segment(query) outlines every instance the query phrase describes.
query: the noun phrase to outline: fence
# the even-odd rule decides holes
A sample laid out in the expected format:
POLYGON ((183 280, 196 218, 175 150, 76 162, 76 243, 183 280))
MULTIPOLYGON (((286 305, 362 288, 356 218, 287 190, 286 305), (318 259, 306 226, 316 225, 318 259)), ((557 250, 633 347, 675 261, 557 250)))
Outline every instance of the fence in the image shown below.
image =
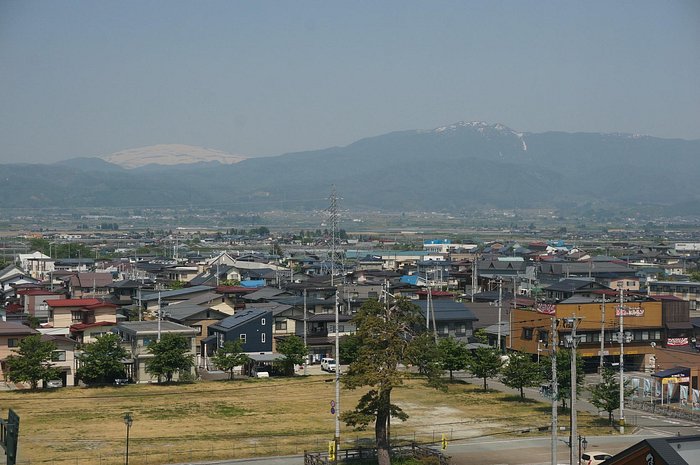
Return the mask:
MULTIPOLYGON (((325 435, 255 438, 231 438, 226 446, 212 438, 212 444, 208 447, 189 447, 185 438, 181 443, 160 444, 131 442, 129 449, 129 465, 154 465, 188 463, 215 460, 228 460, 252 457, 273 456, 298 456, 298 464, 307 450, 325 450, 331 438, 325 435)), ((116 441, 115 447, 108 451, 99 451, 91 441, 86 441, 85 447, 77 451, 75 446, 66 446, 62 456, 60 452, 51 458, 33 459, 22 457, 22 450, 40 446, 27 438, 20 438, 19 457, 15 465, 123 465, 125 461, 125 442, 116 441)), ((407 449, 423 455, 442 454, 428 446, 432 444, 439 444, 443 433, 451 441, 455 432, 459 438, 461 430, 442 429, 417 431, 402 435, 397 431, 392 436, 392 449, 397 455, 406 454, 407 449)), ((349 461, 360 456, 370 457, 376 454, 373 435, 368 433, 362 437, 358 434, 346 433, 340 445, 338 457, 347 457, 349 461)), ((327 454, 316 454, 320 461, 311 465, 327 464, 327 454)))
MULTIPOLYGON (((392 446, 391 451, 391 455, 395 457, 435 457, 440 465, 449 465, 449 458, 440 452, 429 447, 414 443, 396 446, 392 446)), ((337 458, 338 462, 350 464, 355 461, 359 461, 376 457, 377 453, 376 448, 358 448, 356 449, 347 449, 339 451, 337 458)), ((304 453, 304 465, 328 465, 334 463, 328 459, 328 454, 322 453, 304 453)))
POLYGON ((678 407, 671 405, 662 405, 656 402, 650 402, 632 398, 626 400, 627 407, 630 408, 668 417, 670 418, 681 419, 700 423, 700 411, 695 410, 691 410, 687 407, 678 407))

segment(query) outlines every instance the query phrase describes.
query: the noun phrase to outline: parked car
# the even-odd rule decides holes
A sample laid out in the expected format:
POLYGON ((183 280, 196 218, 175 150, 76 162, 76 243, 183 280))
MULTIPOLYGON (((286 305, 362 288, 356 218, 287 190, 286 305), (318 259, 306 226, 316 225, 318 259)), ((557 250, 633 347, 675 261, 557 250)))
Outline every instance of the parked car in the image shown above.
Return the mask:
POLYGON ((332 372, 335 371, 336 367, 336 363, 335 359, 331 358, 322 358, 321 363, 321 369, 328 372, 332 372))
POLYGON ((46 388, 58 388, 63 387, 63 381, 59 379, 56 379, 52 380, 48 380, 46 383, 46 388))
POLYGON ((581 456, 581 465, 597 465, 612 457, 612 455, 608 453, 599 451, 592 451, 590 452, 584 452, 581 456))

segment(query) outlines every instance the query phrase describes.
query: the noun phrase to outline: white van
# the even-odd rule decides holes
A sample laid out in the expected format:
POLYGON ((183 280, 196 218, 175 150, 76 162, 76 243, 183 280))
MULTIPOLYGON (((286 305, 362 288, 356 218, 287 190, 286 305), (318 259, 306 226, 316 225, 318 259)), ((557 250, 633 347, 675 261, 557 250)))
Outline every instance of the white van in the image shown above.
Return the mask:
POLYGON ((322 358, 321 361, 321 369, 328 372, 334 372, 336 369, 336 363, 335 359, 331 358, 322 358))

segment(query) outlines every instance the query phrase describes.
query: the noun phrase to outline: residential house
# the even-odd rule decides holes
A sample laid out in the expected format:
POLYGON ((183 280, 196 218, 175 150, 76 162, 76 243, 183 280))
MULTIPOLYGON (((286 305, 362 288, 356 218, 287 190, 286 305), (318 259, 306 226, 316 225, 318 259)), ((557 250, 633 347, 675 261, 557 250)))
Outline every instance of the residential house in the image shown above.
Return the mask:
POLYGON ((44 289, 38 288, 19 289, 17 293, 20 298, 20 303, 23 307, 25 314, 30 315, 38 319, 40 323, 47 323, 49 318, 49 307, 47 302, 52 300, 65 299, 65 294, 44 289))
POLYGON ((33 278, 41 280, 47 279, 55 269, 54 265, 55 261, 49 256, 37 251, 27 254, 18 254, 18 260, 21 268, 26 271, 27 274, 33 278))
POLYGON ((663 295, 672 295, 689 302, 691 310, 698 310, 700 307, 700 282, 686 281, 652 281, 648 283, 648 293, 650 296, 663 295))
POLYGON ((6 374, 6 367, 5 362, 8 356, 15 354, 15 349, 17 349, 21 340, 28 336, 39 334, 39 332, 20 323, 14 322, 0 321, 0 374, 6 374))
POLYGON ((161 308, 170 304, 188 300, 194 297, 213 292, 213 288, 209 286, 194 286, 181 289, 163 291, 148 293, 142 293, 141 298, 141 303, 147 312, 156 312, 160 304, 161 308))
POLYGON ((559 302, 564 301, 576 295, 580 297, 592 298, 600 295, 595 291, 612 291, 609 288, 591 279, 583 278, 577 279, 573 278, 569 278, 550 285, 544 288, 545 299, 559 302))
POLYGON ((89 258, 64 258, 62 259, 57 259, 54 264, 55 271, 65 271, 73 273, 76 272, 87 272, 94 267, 94 260, 89 258))
POLYGON ((92 323, 78 323, 71 325, 69 329, 70 337, 74 339, 79 345, 96 342, 97 337, 110 333, 111 333, 118 323, 109 321, 99 321, 92 323))
POLYGON ((67 286, 70 296, 75 299, 86 298, 106 298, 110 295, 111 287, 113 283, 113 279, 110 273, 80 272, 71 275, 67 280, 67 286))
POLYGON ((49 308, 48 323, 52 328, 67 328, 79 323, 92 323, 104 321, 114 323, 117 321, 116 310, 117 306, 113 304, 97 299, 61 299, 49 300, 47 303, 49 308))
POLYGON ((439 337, 447 337, 451 336, 459 340, 466 342, 473 333, 473 325, 478 319, 465 304, 451 300, 438 298, 429 300, 420 300, 415 303, 420 307, 422 315, 429 323, 429 327, 433 329, 433 319, 439 337))
POLYGON ((52 356, 52 365, 59 370, 59 375, 57 379, 61 380, 63 386, 72 386, 76 385, 75 374, 76 367, 75 356, 76 341, 65 336, 51 335, 41 335, 41 340, 45 342, 52 342, 56 347, 52 356))
POLYGON ((273 318, 270 309, 245 309, 208 326, 208 337, 201 342, 208 348, 202 348, 202 353, 212 354, 217 349, 222 347, 226 341, 241 341, 244 353, 272 353, 273 342, 272 337, 273 318))
POLYGON ((201 351, 201 342, 208 334, 208 327, 213 324, 231 315, 232 312, 226 313, 206 305, 199 305, 195 302, 187 301, 171 304, 166 308, 163 319, 170 321, 189 327, 195 330, 195 352, 199 358, 201 351))
MULTIPOLYGON (((339 314, 337 329, 335 323, 335 312, 331 313, 323 313, 312 315, 307 318, 307 330, 306 339, 312 363, 318 363, 323 357, 334 357, 336 332, 339 338, 356 332, 356 327, 352 320, 352 315, 346 314, 339 314)), ((297 325, 297 336, 303 337, 303 325, 297 325)))
MULTIPOLYGON (((126 365, 128 376, 138 383, 149 383, 158 381, 157 377, 153 376, 147 372, 147 363, 154 357, 148 350, 149 344, 156 341, 164 334, 177 334, 187 338, 190 355, 195 356, 195 345, 196 330, 192 328, 170 321, 131 321, 129 322, 120 322, 115 329, 122 341, 122 345, 126 348, 130 355, 126 365)), ((179 379, 179 374, 175 374, 174 380, 179 379)), ((189 374, 194 375, 194 370, 189 374)))

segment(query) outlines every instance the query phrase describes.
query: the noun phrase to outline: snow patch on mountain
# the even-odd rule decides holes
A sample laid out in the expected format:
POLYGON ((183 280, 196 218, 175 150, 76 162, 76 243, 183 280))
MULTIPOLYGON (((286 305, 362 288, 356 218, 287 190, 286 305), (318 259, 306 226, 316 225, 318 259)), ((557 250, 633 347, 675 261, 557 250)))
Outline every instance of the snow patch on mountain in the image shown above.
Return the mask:
POLYGON ((491 124, 480 121, 470 121, 472 122, 461 121, 448 126, 439 127, 434 129, 432 132, 439 134, 443 134, 456 131, 462 128, 472 128, 484 136, 489 135, 494 133, 509 136, 515 136, 519 138, 522 146, 522 151, 527 151, 527 145, 523 133, 514 131, 514 130, 500 123, 491 124))

